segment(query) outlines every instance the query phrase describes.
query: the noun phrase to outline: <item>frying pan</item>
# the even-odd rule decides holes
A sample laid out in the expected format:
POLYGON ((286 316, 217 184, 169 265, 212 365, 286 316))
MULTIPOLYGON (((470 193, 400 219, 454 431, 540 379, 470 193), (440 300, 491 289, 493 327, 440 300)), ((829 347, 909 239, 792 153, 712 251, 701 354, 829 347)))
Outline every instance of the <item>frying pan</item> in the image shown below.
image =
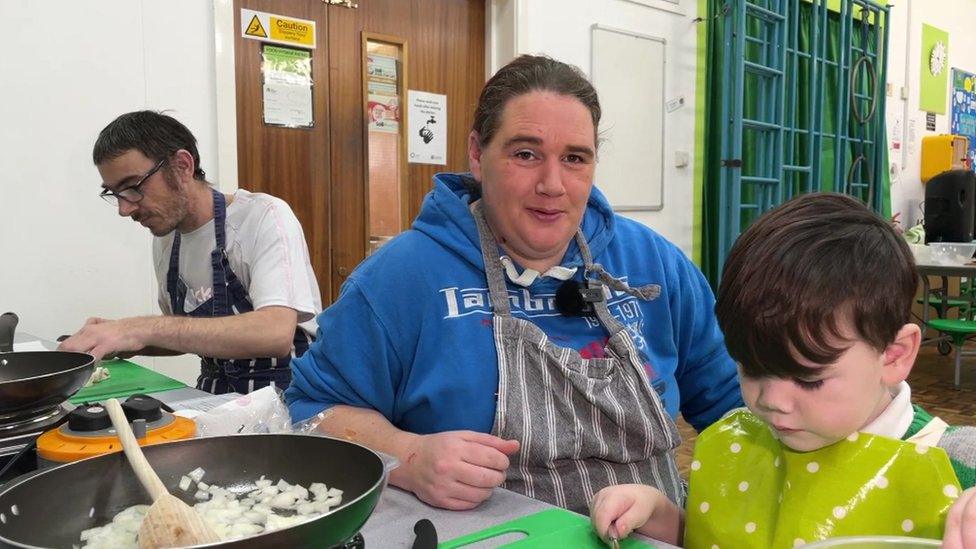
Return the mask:
POLYGON ((14 332, 18 319, 14 313, 4 313, 0 318, 0 415, 22 414, 27 415, 33 411, 39 411, 62 403, 79 390, 89 379, 94 369, 95 361, 93 356, 82 353, 58 351, 44 351, 12 352, 14 332))
MULTIPOLYGON (((251 434, 193 439, 144 447, 145 455, 169 491, 192 505, 193 493, 178 488, 180 478, 198 466, 205 470, 204 482, 220 485, 234 491, 249 489, 262 474, 276 482, 280 479, 307 486, 317 481, 344 491, 341 505, 328 513, 287 528, 255 536, 200 547, 256 548, 307 547, 327 548, 346 542, 359 531, 373 510, 385 486, 386 474, 383 462, 377 454, 357 444, 327 437, 291 434, 251 434)), ((108 523, 116 513, 132 505, 148 503, 148 498, 121 452, 116 452, 63 465, 0 488, 0 512, 5 513, 5 524, 0 520, 0 547, 69 547, 80 542, 80 531, 108 523), (11 512, 11 505, 17 505, 18 515, 11 512)))
POLYGON ((0 415, 35 411, 60 404, 82 388, 93 372, 95 363, 94 357, 84 353, 57 351, 26 351, 18 352, 0 353, 0 415))

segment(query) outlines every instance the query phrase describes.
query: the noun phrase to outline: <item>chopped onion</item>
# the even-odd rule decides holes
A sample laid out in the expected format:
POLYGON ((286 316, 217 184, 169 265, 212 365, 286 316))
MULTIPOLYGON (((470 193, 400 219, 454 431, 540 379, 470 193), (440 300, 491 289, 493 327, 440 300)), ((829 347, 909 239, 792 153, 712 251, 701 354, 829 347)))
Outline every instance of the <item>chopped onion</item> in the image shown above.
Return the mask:
MULTIPOLYGON (((276 484, 263 476, 250 488, 244 486, 243 493, 236 488, 232 491, 220 486, 201 482, 205 470, 198 468, 181 478, 180 488, 188 492, 193 481, 197 489, 194 497, 200 502, 193 506, 223 542, 288 527, 314 518, 329 511, 341 503, 343 491, 318 483, 313 483, 307 488, 297 484, 293 485, 281 478, 276 484)), ((109 524, 83 531, 80 536, 82 549, 121 549, 136 548, 138 531, 148 509, 147 505, 137 505, 126 509, 116 515, 109 524)), ((0 512, 0 522, 6 523, 6 517, 0 512)), ((88 517, 93 517, 94 510, 92 506, 88 517)), ((11 510, 16 514, 15 505, 11 510)))
POLYGON ((198 467, 186 475, 194 481, 199 483, 202 479, 205 474, 205 470, 198 467))
POLYGON ((18 516, 19 514, 19 510, 17 505, 15 504, 13 504, 10 509, 11 509, 11 513, 15 516, 18 516))

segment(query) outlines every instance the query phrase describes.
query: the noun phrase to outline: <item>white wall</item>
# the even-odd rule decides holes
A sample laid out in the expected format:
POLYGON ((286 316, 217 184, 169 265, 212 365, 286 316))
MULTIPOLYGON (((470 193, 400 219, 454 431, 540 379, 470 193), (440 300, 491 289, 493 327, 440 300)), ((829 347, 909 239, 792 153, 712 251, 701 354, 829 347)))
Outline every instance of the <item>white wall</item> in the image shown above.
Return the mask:
MULTIPOLYGON (((579 66, 585 73, 590 74, 591 26, 597 24, 641 34, 665 38, 667 46, 665 100, 684 95, 684 107, 665 115, 664 176, 664 209, 656 212, 633 212, 626 215, 650 226, 680 247, 689 257, 692 251, 694 143, 697 43, 697 28, 692 21, 697 15, 697 3, 693 0, 680 0, 674 3, 663 0, 643 0, 639 3, 623 0, 491 0, 489 4, 492 22, 488 57, 492 72, 511 59, 513 53, 547 54, 555 58, 579 66), (675 168, 675 152, 687 152, 692 161, 685 167, 675 168)), ((640 105, 640 95, 635 93, 634 103, 640 105)), ((640 184, 639 174, 635 174, 635 184, 640 184)))
POLYGON ((919 110, 919 80, 921 57, 921 30, 923 22, 948 32, 949 36, 947 69, 950 78, 947 91, 947 98, 951 87, 951 68, 958 68, 976 73, 976 35, 973 31, 969 16, 976 10, 976 0, 903 0, 891 8, 891 31, 889 42, 888 82, 892 84, 892 96, 887 98, 887 114, 889 145, 896 136, 902 140, 902 151, 889 150, 890 161, 895 175, 892 179, 892 212, 900 211, 904 220, 911 223, 922 220, 919 205, 924 196, 924 189, 920 181, 920 149, 922 136, 949 133, 951 108, 948 99, 946 115, 936 115, 936 128, 934 132, 925 130, 925 112, 919 110), (907 86, 907 101, 901 98, 902 86, 907 86))
MULTIPOLYGON (((0 254, 0 311, 16 311, 21 319, 19 330, 50 339, 76 330, 89 315, 111 318, 158 313, 151 262, 151 236, 144 228, 122 217, 96 196, 101 182, 91 159, 92 146, 99 131, 120 113, 142 109, 165 109, 186 124, 197 137, 203 165, 211 181, 219 181, 216 166, 213 5, 203 0, 101 0, 92 3, 63 0, 3 0, 0 4, 0 21, 5 22, 0 44, 5 52, 0 92, 0 254)), ((135 360, 188 382, 199 369, 195 358, 150 359, 143 356, 135 360)))

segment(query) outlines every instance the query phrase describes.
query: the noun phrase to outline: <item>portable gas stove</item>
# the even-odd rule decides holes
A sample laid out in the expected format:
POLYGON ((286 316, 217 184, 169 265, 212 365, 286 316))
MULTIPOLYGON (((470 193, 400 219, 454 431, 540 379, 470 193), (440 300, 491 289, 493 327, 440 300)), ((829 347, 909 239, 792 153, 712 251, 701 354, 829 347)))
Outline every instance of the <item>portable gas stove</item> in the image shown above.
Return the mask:
MULTIPOLYGON (((32 445, 37 437, 63 420, 75 407, 69 403, 65 402, 59 405, 25 414, 19 413, 0 415, 0 469, 3 469, 10 460, 27 445, 32 445)), ((0 477, 0 485, 19 475, 30 472, 38 468, 38 464, 35 450, 31 450, 9 470, 0 477)))
MULTIPOLYGON (((37 440, 38 465, 42 467, 75 461, 121 450, 121 444, 105 408, 98 403, 80 405, 68 415, 67 422, 42 434, 37 440)), ((163 405, 159 400, 142 394, 131 396, 120 404, 140 445, 146 445, 191 438, 195 435, 196 425, 192 420, 163 411, 163 405)))

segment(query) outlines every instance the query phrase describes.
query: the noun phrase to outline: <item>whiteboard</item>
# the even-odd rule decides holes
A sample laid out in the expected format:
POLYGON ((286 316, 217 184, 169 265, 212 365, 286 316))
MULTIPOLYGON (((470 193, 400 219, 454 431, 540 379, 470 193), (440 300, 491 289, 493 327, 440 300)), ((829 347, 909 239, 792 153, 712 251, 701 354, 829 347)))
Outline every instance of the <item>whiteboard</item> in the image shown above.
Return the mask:
POLYGON ((604 140, 600 145, 595 184, 604 193, 616 211, 657 211, 663 208, 664 139, 665 39, 658 38, 593 24, 591 31, 592 41, 591 64, 591 80, 598 93, 602 111, 599 136, 604 140))

